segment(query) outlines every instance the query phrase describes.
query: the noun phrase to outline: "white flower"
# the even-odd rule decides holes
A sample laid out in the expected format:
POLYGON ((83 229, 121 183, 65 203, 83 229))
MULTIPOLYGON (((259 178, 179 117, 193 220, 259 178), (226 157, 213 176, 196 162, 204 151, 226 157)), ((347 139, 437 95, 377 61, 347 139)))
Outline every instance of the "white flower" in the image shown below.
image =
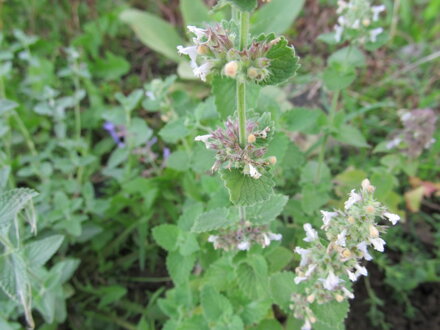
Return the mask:
POLYGON ((180 45, 178 47, 177 45, 178 53, 180 54, 189 56, 191 61, 191 66, 193 69, 198 66, 197 65, 196 61, 197 57, 197 46, 192 46, 184 47, 180 45))
POLYGON ((335 28, 335 38, 336 42, 341 42, 342 38, 342 36, 344 29, 342 26, 338 25, 336 25, 335 28))
POLYGON ((374 6, 371 8, 373 13, 373 21, 377 21, 379 18, 379 14, 384 11, 385 11, 386 7, 383 5, 379 5, 381 6, 374 6))
POLYGON ((341 233, 337 235, 337 239, 335 243, 340 246, 343 247, 347 246, 346 245, 346 229, 344 229, 341 233))
POLYGON ((249 164, 249 174, 252 178, 257 179, 259 179, 261 177, 261 173, 259 173, 256 167, 255 167, 251 164, 249 164))
POLYGON ((400 216, 399 215, 387 212, 385 212, 384 215, 393 225, 397 225, 395 224, 400 220, 400 216))
POLYGON ((336 212, 331 212, 320 210, 322 211, 320 211, 323 216, 322 220, 324 224, 322 227, 322 228, 326 228, 329 225, 332 218, 338 215, 338 213, 336 212))
POLYGON ((355 203, 359 202, 362 199, 360 195, 355 192, 355 189, 352 189, 350 193, 349 198, 345 203, 344 205, 346 210, 347 210, 352 207, 355 203))
POLYGON ((424 148, 426 149, 430 148, 430 146, 434 144, 436 141, 436 140, 437 139, 433 138, 425 144, 424 148))
POLYGON ((317 231, 313 229, 311 225, 309 223, 305 223, 303 227, 306 233, 306 238, 304 238, 304 241, 309 242, 311 242, 317 239, 318 237, 317 231))
POLYGON ((265 233, 263 235, 263 245, 262 243, 263 248, 264 248, 270 245, 271 240, 270 240, 269 236, 265 233))
POLYGON ((194 26, 189 25, 188 27, 187 25, 187 29, 196 36, 195 40, 194 41, 200 42, 206 35, 206 30, 204 29, 198 28, 194 26))
POLYGON ((374 29, 370 31, 370 39, 372 42, 376 42, 376 40, 377 36, 381 34, 383 32, 383 28, 379 27, 379 28, 374 29))
POLYGON ((342 289, 346 297, 350 298, 348 299, 352 299, 354 298, 354 294, 347 289, 348 288, 342 287, 342 289))
POLYGON ((242 241, 244 242, 240 242, 237 246, 238 249, 241 250, 249 250, 250 248, 250 242, 248 241, 242 241))
POLYGON ((270 232, 268 233, 270 240, 276 241, 280 241, 282 239, 282 235, 281 234, 277 234, 270 232))
POLYGON ((348 274, 350 280, 353 282, 357 281, 358 277, 358 275, 349 270, 347 270, 347 274, 348 274))
POLYGON ((354 29, 358 29, 360 26, 360 20, 358 19, 352 24, 352 28, 354 29))
POLYGON ((400 144, 402 140, 401 139, 397 137, 390 141, 386 144, 386 147, 389 151, 389 149, 393 149, 394 148, 400 144))
POLYGON ((146 91, 145 94, 149 99, 154 101, 156 98, 153 92, 151 91, 146 91))
POLYGON ((410 112, 406 112, 400 117, 401 121, 406 121, 410 119, 411 119, 412 115, 410 112))
POLYGON ((371 255, 369 253, 367 248, 367 244, 366 242, 362 242, 358 244, 357 247, 362 253, 364 258, 368 261, 373 259, 371 255))
POLYGON ((193 72, 195 76, 201 79, 201 80, 205 82, 206 80, 206 78, 213 66, 213 63, 211 62, 206 62, 199 66, 193 67, 193 72))
POLYGON ((310 276, 316 268, 317 266, 317 264, 313 264, 309 265, 309 266, 305 274, 306 279, 307 278, 310 277, 310 276))
POLYGON ((340 278, 335 275, 333 271, 330 271, 328 276, 325 280, 321 279, 323 281, 323 285, 325 289, 331 291, 335 289, 339 284, 341 280, 340 279, 340 278))
POLYGON ((337 2, 338 6, 337 13, 338 14, 342 13, 345 8, 347 7, 347 3, 345 1, 341 1, 341 0, 337 2))
POLYGON ((309 249, 305 249, 300 247, 296 247, 295 250, 295 252, 301 255, 300 267, 302 267, 306 265, 308 263, 309 259, 309 255, 311 251, 309 249))
POLYGON ((359 275, 368 276, 368 272, 367 269, 363 266, 361 266, 358 264, 355 265, 356 271, 356 273, 359 277, 359 275))
POLYGON ((213 243, 217 241, 218 237, 217 235, 210 235, 208 238, 208 242, 209 242, 213 243))
POLYGON ((384 245, 387 243, 381 238, 369 238, 370 241, 374 247, 374 249, 380 252, 383 252, 384 250, 384 245))
POLYGON ((305 322, 301 328, 301 330, 311 330, 312 328, 310 321, 309 321, 306 317, 305 322))
POLYGON ((296 276, 294 280, 295 284, 298 284, 308 279, 306 278, 308 277, 300 276, 296 276))
POLYGON ((205 145, 208 150, 210 148, 208 143, 210 138, 212 138, 212 135, 210 134, 206 134, 208 135, 204 135, 196 136, 194 140, 197 141, 203 142, 205 145))
POLYGON ((363 191, 370 192, 370 193, 374 192, 375 188, 373 185, 371 185, 370 181, 368 179, 364 179, 361 184, 363 191))

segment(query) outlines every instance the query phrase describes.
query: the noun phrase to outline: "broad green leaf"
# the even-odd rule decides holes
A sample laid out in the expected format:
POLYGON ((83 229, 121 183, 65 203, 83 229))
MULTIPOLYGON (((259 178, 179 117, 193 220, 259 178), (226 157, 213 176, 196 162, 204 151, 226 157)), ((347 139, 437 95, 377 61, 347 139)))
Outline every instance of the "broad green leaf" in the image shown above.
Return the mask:
POLYGON ((218 208, 201 214, 196 220, 192 228, 192 232, 200 233, 228 227, 238 222, 239 218, 235 209, 236 208, 218 208))
POLYGON ((383 202, 393 190, 394 186, 397 182, 397 179, 393 175, 389 173, 384 170, 380 170, 382 171, 378 171, 372 175, 371 180, 372 186, 373 184, 376 188, 375 193, 375 198, 383 202))
POLYGON ((204 315, 207 320, 211 322, 217 322, 223 317, 232 315, 233 311, 230 301, 211 286, 205 286, 202 290, 200 294, 200 300, 204 315))
POLYGON ((146 121, 142 119, 138 118, 133 118, 133 119, 130 126, 128 130, 128 140, 132 147, 138 147, 144 145, 146 141, 147 141, 152 137, 153 133, 152 129, 148 127, 146 121))
POLYGON ((257 4, 257 0, 226 0, 226 2, 228 2, 234 5, 241 11, 246 11, 250 12, 254 10, 256 8, 257 4))
POLYGON ((265 254, 266 259, 268 260, 269 266, 269 270, 271 273, 280 271, 290 263, 294 256, 293 252, 290 250, 286 248, 281 246, 278 246, 268 251, 269 252, 265 254))
POLYGON ((248 329, 253 330, 269 330, 267 329, 274 330, 282 330, 285 328, 275 319, 265 319, 257 325, 248 329))
POLYGON ((208 172, 211 168, 215 161, 215 150, 207 149, 203 143, 197 143, 192 150, 193 152, 191 156, 190 167, 195 173, 203 173, 208 172))
POLYGON ((291 302, 291 296, 297 289, 297 285, 295 285, 294 280, 295 275, 291 272, 282 272, 273 274, 270 278, 270 291, 274 302, 283 309, 286 313, 290 312, 289 306, 291 302))
POLYGON ((237 169, 233 169, 229 170, 221 170, 221 177, 225 185, 229 192, 231 202, 237 205, 246 206, 254 205, 256 203, 264 201, 270 198, 273 192, 274 181, 269 173, 263 173, 259 179, 255 179, 247 175, 243 174, 241 170, 237 169))
POLYGON ((174 144, 185 137, 189 134, 189 132, 184 123, 186 119, 182 118, 180 118, 176 120, 168 123, 159 131, 159 134, 165 142, 174 144))
POLYGON ((230 257, 221 257, 209 265, 205 275, 204 274, 203 280, 208 284, 213 286, 219 290, 224 290, 228 289, 231 283, 234 279, 234 267, 230 257))
MULTIPOLYGON (((212 91, 214 95, 217 111, 222 119, 226 118, 233 115, 236 109, 236 81, 233 79, 220 76, 214 76, 212 83, 212 91)), ((246 100, 247 108, 250 109, 255 108, 257 103, 259 94, 261 87, 255 84, 247 83, 246 86, 246 100)))
POLYGON ((271 307, 271 303, 270 298, 266 300, 258 300, 252 301, 248 304, 244 306, 243 311, 239 314, 245 324, 246 325, 258 324, 268 313, 271 307))
POLYGON ((118 79, 125 74, 130 70, 130 64, 124 57, 115 55, 108 51, 107 50, 105 58, 100 58, 95 61, 91 63, 91 71, 94 76, 101 78, 105 80, 114 80, 118 79))
POLYGON ((60 235, 54 235, 26 244, 25 249, 25 253, 29 261, 29 264, 33 267, 39 267, 44 265, 55 253, 59 248, 64 240, 64 236, 60 235))
POLYGON ((203 204, 199 202, 195 202, 197 203, 192 204, 184 209, 182 214, 179 218, 177 222, 178 227, 183 230, 186 231, 190 231, 195 221, 200 215, 203 211, 203 204))
POLYGON ((187 281, 196 261, 194 255, 187 256, 183 256, 177 252, 170 252, 167 257, 166 262, 167 269, 174 283, 177 285, 181 284, 187 281))
POLYGON ((0 115, 2 115, 18 107, 19 105, 19 104, 13 101, 5 99, 1 99, 0 102, 0 115))
POLYGON ((204 23, 210 22, 209 13, 208 15, 209 10, 208 9, 202 0, 180 0, 180 8, 184 20, 185 26, 191 25, 195 25, 200 26, 204 23))
POLYGON ((177 150, 170 155, 166 162, 168 168, 171 168, 177 171, 185 171, 189 169, 190 167, 189 156, 186 151, 181 150, 177 150))
POLYGON ((270 3, 266 4, 253 15, 251 19, 251 30, 252 34, 257 35, 264 33, 272 33, 280 34, 286 31, 292 24, 300 12, 304 4, 304 0, 272 0, 270 3))
POLYGON ((183 41, 176 31, 174 27, 162 19, 152 14, 135 9, 125 9, 120 15, 120 19, 131 27, 142 42, 152 49, 164 55, 170 59, 180 63, 181 59, 177 53, 176 47, 183 44, 183 41))
POLYGON ((25 188, 19 188, 0 193, 0 226, 8 224, 12 221, 19 212, 24 209, 31 199, 39 194, 33 190, 25 188))
POLYGON ((348 46, 337 51, 330 56, 328 59, 329 66, 335 63, 345 66, 362 67, 366 65, 365 55, 362 53, 360 49, 354 46, 348 46))
POLYGON ((267 200, 246 208, 247 217, 252 223, 260 225, 269 223, 275 219, 282 211, 288 200, 288 197, 280 194, 273 194, 267 200))
POLYGON ((199 245, 196 238, 194 234, 186 232, 181 232, 178 239, 179 252, 184 256, 188 256, 197 251, 200 249, 199 245))
POLYGON ((130 152, 128 148, 124 147, 125 148, 118 148, 113 151, 109 159, 107 164, 107 168, 111 169, 115 168, 125 162, 128 158, 130 152))
MULTIPOLYGON (((261 85, 277 85, 287 80, 295 75, 300 66, 299 63, 299 57, 296 56, 295 49, 291 46, 288 45, 288 41, 282 36, 279 41, 269 49, 265 56, 270 60, 270 63, 268 69, 270 73, 269 77, 262 82, 261 85)), ((271 34, 264 39, 270 40, 274 40, 275 38, 273 34, 271 34)), ((261 40, 262 36, 257 39, 261 40)))
POLYGON ((266 261, 264 257, 260 255, 251 255, 246 259, 245 259, 238 264, 235 271, 238 285, 241 290, 243 294, 252 299, 263 299, 269 296, 268 277, 268 267, 266 261))
POLYGON ((369 147, 369 146, 365 138, 359 130, 355 127, 350 125, 344 124, 337 129, 337 130, 334 136, 335 139, 339 141, 353 146, 362 148, 365 147, 369 147))
POLYGON ((309 129, 315 127, 319 119, 324 115, 322 111, 318 109, 299 108, 295 108, 291 110, 286 112, 282 116, 282 120, 286 128, 290 131, 308 132, 309 129))
POLYGON ((339 90, 344 89, 350 85, 354 81, 356 77, 356 73, 353 67, 347 66, 349 67, 342 66, 338 64, 333 64, 326 69, 323 74, 323 80, 326 87, 331 91, 335 91, 339 90))
POLYGON ((308 183, 302 186, 301 195, 302 193, 301 204, 302 208, 305 213, 310 214, 318 210, 327 203, 330 197, 325 188, 319 185, 312 183, 308 183))
POLYGON ((179 228, 175 225, 169 224, 163 224, 155 227, 152 231, 153 237, 159 246, 168 251, 174 251, 177 247, 178 239, 180 232, 179 228))
POLYGON ((288 137, 283 133, 279 132, 274 134, 273 139, 271 140, 267 149, 266 156, 275 156, 277 160, 277 164, 283 162, 285 156, 288 148, 291 143, 288 137))
POLYGON ((311 307, 316 317, 317 322, 313 324, 313 330, 345 330, 345 319, 347 316, 349 309, 349 304, 347 300, 345 300, 342 302, 332 301, 327 303, 321 304, 314 303, 311 307))

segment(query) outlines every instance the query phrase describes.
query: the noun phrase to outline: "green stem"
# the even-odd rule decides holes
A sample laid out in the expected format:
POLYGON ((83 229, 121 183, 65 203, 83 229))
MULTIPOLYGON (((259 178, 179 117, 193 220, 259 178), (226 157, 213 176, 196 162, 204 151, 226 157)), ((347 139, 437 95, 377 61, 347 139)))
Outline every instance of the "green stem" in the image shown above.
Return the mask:
POLYGON ((333 95, 332 102, 329 115, 329 123, 328 127, 329 127, 324 134, 324 136, 319 156, 317 174, 316 179, 316 183, 319 183, 321 176, 322 165, 323 165, 325 155, 326 147, 327 142, 330 135, 330 131, 333 130, 334 123, 334 119, 336 112, 340 92, 338 89, 333 95))
POLYGON ((247 47, 249 31, 249 13, 247 12, 240 12, 240 41, 239 46, 240 50, 242 50, 247 47))

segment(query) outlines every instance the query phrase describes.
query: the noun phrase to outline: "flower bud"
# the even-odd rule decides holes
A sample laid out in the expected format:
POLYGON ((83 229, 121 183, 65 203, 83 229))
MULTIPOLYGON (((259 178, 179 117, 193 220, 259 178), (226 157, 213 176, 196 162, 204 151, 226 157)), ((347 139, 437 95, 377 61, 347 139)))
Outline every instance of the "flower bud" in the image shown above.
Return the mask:
POLYGON ((376 226, 370 225, 369 229, 369 233, 371 238, 377 238, 379 237, 379 233, 378 229, 375 227, 376 226))
POLYGON ((364 179, 361 184, 362 185, 362 189, 367 192, 372 193, 375 191, 375 187, 371 185, 370 181, 368 179, 364 179))
POLYGON ((349 258, 352 254, 350 250, 348 249, 344 249, 342 252, 342 256, 345 258, 349 258))
POLYGON ((252 144, 256 142, 256 138, 254 134, 249 134, 247 139, 248 143, 252 144))
POLYGON ((349 216, 348 218, 348 222, 352 224, 356 223, 355 222, 355 220, 353 216, 349 216))
POLYGON ((229 61, 224 67, 224 73, 227 77, 234 78, 236 77, 238 70, 238 63, 235 61, 229 61))
POLYGON ((258 67, 262 68, 266 67, 270 64, 270 60, 268 58, 262 57, 260 58, 258 58, 256 62, 258 67))
POLYGON ((259 70, 257 68, 253 67, 249 67, 247 71, 247 74, 248 78, 252 79, 256 79, 258 78, 260 74, 259 75, 259 70))
POLYGON ((273 165, 277 163, 277 160, 276 156, 270 156, 268 159, 271 164, 273 165))
POLYGON ((371 24, 369 23, 371 23, 369 19, 365 18, 364 20, 363 18, 362 24, 367 27, 371 24))
POLYGON ((315 323, 317 321, 316 318, 317 317, 311 316, 310 315, 309 320, 311 323, 315 323))
POLYGON ((338 294, 335 296, 335 299, 338 301, 336 302, 341 302, 345 299, 344 298, 342 295, 338 294))
POLYGON ((315 299, 315 295, 313 294, 309 295, 309 297, 308 295, 307 300, 309 303, 313 303, 315 299))
POLYGON ((209 52, 209 48, 205 45, 199 45, 197 48, 197 54, 200 55, 207 55, 209 52))
POLYGON ((376 210, 374 206, 370 205, 366 206, 365 209, 366 213, 370 214, 374 214, 376 210))

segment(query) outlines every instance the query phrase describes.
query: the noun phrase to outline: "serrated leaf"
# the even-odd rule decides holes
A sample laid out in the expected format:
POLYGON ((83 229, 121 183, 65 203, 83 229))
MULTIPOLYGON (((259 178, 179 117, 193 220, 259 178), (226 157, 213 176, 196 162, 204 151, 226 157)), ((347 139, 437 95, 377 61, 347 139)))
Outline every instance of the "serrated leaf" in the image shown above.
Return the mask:
MULTIPOLYGON (((270 73, 269 77, 263 81, 260 85, 277 85, 285 81, 294 76, 299 68, 299 57, 296 56, 295 50, 293 46, 288 46, 288 41, 283 37, 281 37, 278 43, 272 46, 266 54, 265 57, 269 59, 270 63, 268 69, 270 73)), ((268 40, 272 40, 274 38, 273 34, 266 37, 268 40)))
POLYGON ((349 66, 342 66, 336 63, 335 63, 326 68, 323 74, 323 80, 326 87, 328 89, 331 91, 335 91, 339 90, 344 89, 350 85, 354 81, 356 77, 356 73, 353 67, 349 66))
POLYGON ((344 322, 349 310, 349 304, 347 300, 345 300, 342 302, 333 301, 323 304, 318 304, 316 303, 311 306, 311 308, 315 315, 317 320, 317 322, 313 324, 313 330, 345 330, 345 324, 344 322))
POLYGON ((252 223, 260 225, 269 223, 275 219, 282 211, 288 200, 288 197, 280 194, 273 194, 267 200, 246 208, 247 217, 252 223))
POLYGON ((258 324, 262 319, 264 319, 268 312, 271 307, 270 299, 266 300, 259 300, 253 301, 248 304, 244 306, 243 310, 240 314, 240 316, 246 325, 258 324))
POLYGON ((234 5, 241 11, 246 11, 250 12, 254 10, 256 8, 257 4, 257 0, 226 0, 226 2, 228 2, 234 5))
POLYGON ((346 124, 340 126, 334 136, 335 139, 339 141, 353 146, 360 147, 369 147, 369 146, 365 138, 359 130, 355 127, 350 125, 344 125, 346 124))
POLYGON ((20 189, 15 189, 1 193, 0 194, 0 226, 7 224, 14 219, 17 214, 30 202, 32 198, 39 194, 33 190, 25 188, 18 188, 20 189))
POLYGON ((175 225, 169 224, 163 224, 155 227, 152 232, 153 237, 159 246, 168 251, 172 251, 176 250, 179 236, 180 232, 179 228, 175 225))
POLYGON ((29 261, 29 265, 35 267, 39 267, 44 265, 55 253, 59 248, 64 240, 64 236, 60 235, 54 235, 26 244, 25 249, 25 254, 29 261))
POLYGON ((241 290, 243 294, 252 299, 256 299, 257 298, 262 299, 268 296, 269 292, 268 283, 268 269, 266 261, 264 257, 260 255, 251 255, 246 259, 240 262, 237 266, 235 271, 238 285, 241 290))
POLYGON ((191 230, 193 232, 199 233, 206 232, 222 228, 226 228, 238 222, 239 218, 235 208, 218 208, 201 214, 196 220, 191 230))
POLYGON ((231 170, 225 170, 221 171, 221 177, 227 189, 228 189, 231 202, 237 205, 246 206, 254 205, 256 203, 264 201, 270 198, 273 193, 274 182, 270 174, 266 172, 258 179, 253 178, 248 175, 244 175, 240 169, 233 169, 231 170))
POLYGON ((160 18, 152 14, 135 9, 125 9, 120 15, 120 20, 129 25, 134 31, 139 39, 150 48, 160 53, 177 62, 181 62, 181 59, 177 53, 176 47, 183 44, 183 41, 177 33, 175 28, 167 22, 160 18))
POLYGON ((188 170, 190 165, 189 160, 189 156, 186 151, 181 150, 177 150, 170 155, 166 162, 168 168, 175 169, 173 170, 180 171, 184 171, 188 170))
POLYGON ((159 131, 159 134, 164 141, 168 143, 172 143, 174 144, 185 137, 189 134, 189 132, 185 125, 185 120, 184 118, 180 118, 176 120, 168 123, 159 131))
POLYGON ((354 46, 348 46, 340 49, 331 55, 328 59, 328 63, 331 65, 335 63, 346 66, 361 67, 365 66, 366 62, 364 54, 362 53, 360 49, 354 46))
POLYGON ((6 99, 1 99, 0 102, 0 115, 2 115, 18 107, 19 105, 19 104, 13 101, 6 99))
POLYGON ((268 260, 269 266, 269 270, 271 273, 280 271, 290 263, 294 256, 293 252, 290 250, 286 248, 281 246, 278 246, 268 251, 269 252, 265 254, 266 259, 268 260))
POLYGON ((218 290, 224 290, 228 288, 230 284, 234 279, 234 268, 230 257, 223 257, 219 259, 210 264, 203 279, 208 284, 214 286, 218 290))
POLYGON ((167 269, 173 281, 176 285, 181 284, 187 281, 196 261, 194 255, 187 256, 183 256, 177 252, 170 252, 167 257, 166 262, 167 269))
POLYGON ((200 296, 201 304, 203 311, 205 317, 207 321, 214 322, 218 322, 221 318, 232 314, 233 309, 231 304, 228 299, 221 294, 211 286, 205 286, 202 290, 200 296))
POLYGON ((273 274, 270 278, 270 291, 274 302, 283 309, 286 313, 290 312, 289 306, 291 302, 291 295, 296 291, 297 287, 294 282, 294 274, 291 272, 281 272, 273 274))
POLYGON ((192 233, 185 232, 181 232, 179 236, 179 240, 178 245, 180 254, 184 255, 182 256, 187 256, 199 250, 200 248, 196 238, 192 233))

